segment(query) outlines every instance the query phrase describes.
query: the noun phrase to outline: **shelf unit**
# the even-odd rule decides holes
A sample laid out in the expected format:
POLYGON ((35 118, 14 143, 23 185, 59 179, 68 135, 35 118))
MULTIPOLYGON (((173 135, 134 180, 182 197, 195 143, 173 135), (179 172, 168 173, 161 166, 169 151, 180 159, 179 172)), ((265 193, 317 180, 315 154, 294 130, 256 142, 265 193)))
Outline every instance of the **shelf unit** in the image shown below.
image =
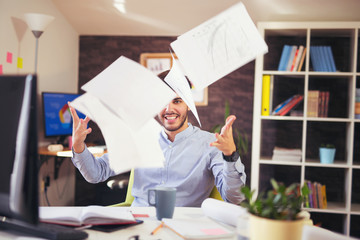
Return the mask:
POLYGON ((316 181, 326 185, 328 205, 327 209, 306 208, 310 213, 315 224, 319 223, 323 227, 349 236, 360 237, 360 182, 360 119, 355 119, 355 102, 356 88, 360 88, 360 22, 258 22, 258 29, 268 45, 269 49, 268 53, 256 59, 255 74, 252 149, 251 182, 251 188, 260 191, 268 190, 270 186, 269 179, 274 178, 287 184, 298 182, 303 185, 305 180, 316 181), (295 94, 304 94, 304 100, 297 108, 303 111, 302 116, 261 116, 263 75, 271 75, 273 80, 271 104, 275 106, 295 94), (300 72, 281 71, 277 70, 284 44, 306 46, 306 57, 302 68, 300 72), (330 45, 333 51, 337 72, 319 72, 313 71, 309 47, 314 45, 330 45), (309 90, 325 90, 330 92, 329 111, 328 117, 307 117, 307 98, 309 90), (300 162, 282 161, 272 161, 272 152, 275 146, 301 149, 302 157, 300 162), (335 163, 331 164, 321 164, 318 155, 318 149, 321 143, 333 143, 336 147, 335 163))

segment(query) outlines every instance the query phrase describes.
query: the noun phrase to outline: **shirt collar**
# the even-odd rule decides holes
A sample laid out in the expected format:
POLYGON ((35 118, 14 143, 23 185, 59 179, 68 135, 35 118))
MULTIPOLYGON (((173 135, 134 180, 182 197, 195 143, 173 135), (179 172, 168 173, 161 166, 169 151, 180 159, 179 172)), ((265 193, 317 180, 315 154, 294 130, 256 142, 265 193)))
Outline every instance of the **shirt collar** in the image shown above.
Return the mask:
MULTIPOLYGON (((174 142, 181 141, 183 139, 184 139, 193 133, 194 129, 193 125, 190 123, 188 123, 188 127, 184 130, 181 132, 177 134, 176 135, 174 141, 174 142)), ((168 141, 169 141, 169 140, 164 128, 163 128, 161 132, 162 137, 168 141)))

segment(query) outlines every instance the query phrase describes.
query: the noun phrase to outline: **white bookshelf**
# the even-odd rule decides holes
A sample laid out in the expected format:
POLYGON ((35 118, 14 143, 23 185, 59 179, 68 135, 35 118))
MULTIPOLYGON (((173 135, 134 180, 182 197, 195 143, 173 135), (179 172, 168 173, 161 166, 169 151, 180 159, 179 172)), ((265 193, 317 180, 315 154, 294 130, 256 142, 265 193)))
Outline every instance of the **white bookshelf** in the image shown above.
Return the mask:
POLYGON ((348 236, 360 237, 360 228, 358 223, 360 220, 360 119, 355 119, 355 91, 356 87, 360 88, 360 58, 359 54, 360 34, 360 22, 258 22, 258 29, 269 46, 269 53, 256 59, 255 71, 253 123, 251 176, 251 188, 257 190, 264 190, 268 185, 268 180, 272 177, 280 181, 299 182, 303 184, 305 180, 316 181, 326 185, 328 194, 328 208, 324 209, 306 208, 312 215, 316 217, 316 221, 323 221, 326 228, 344 233, 348 236), (286 97, 286 90, 290 96, 297 93, 304 95, 303 103, 300 107, 303 111, 303 116, 261 116, 262 92, 262 75, 270 75, 274 78, 273 106, 279 105, 282 95, 286 97), (283 44, 296 45, 303 44, 306 48, 306 56, 301 72, 277 71, 283 44), (334 54, 337 70, 336 72, 313 72, 310 56, 310 49, 311 45, 330 45, 334 54), (307 99, 308 91, 322 88, 330 91, 329 117, 307 117, 307 99), (302 160, 298 162, 271 161, 273 147, 281 142, 302 150, 302 160), (321 164, 315 151, 321 143, 322 138, 336 141, 337 153, 334 164, 321 164), (327 221, 335 222, 335 230, 325 225, 327 221), (288 91, 284 86, 289 85, 288 91))

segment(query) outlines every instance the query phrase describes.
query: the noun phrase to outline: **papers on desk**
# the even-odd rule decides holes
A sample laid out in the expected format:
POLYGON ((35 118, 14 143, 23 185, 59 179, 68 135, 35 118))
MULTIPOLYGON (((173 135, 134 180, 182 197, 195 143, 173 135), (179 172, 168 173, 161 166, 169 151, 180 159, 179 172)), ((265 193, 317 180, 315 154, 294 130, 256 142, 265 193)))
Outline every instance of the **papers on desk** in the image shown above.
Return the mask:
POLYGON ((128 208, 105 207, 99 206, 89 206, 87 207, 39 207, 39 215, 40 221, 50 223, 73 226, 94 225, 124 224, 132 224, 137 222, 128 208))
POLYGON ((230 237, 235 235, 234 231, 230 230, 224 226, 216 222, 209 218, 182 219, 171 219, 163 218, 162 221, 165 227, 168 227, 183 238, 186 239, 216 239, 230 237))
MULTIPOLYGON (((117 174, 125 172, 136 167, 159 167, 163 166, 164 157, 158 143, 160 125, 152 118, 159 112, 177 95, 149 70, 137 63, 125 57, 121 56, 113 63, 93 79, 81 88, 87 92, 73 101, 71 105, 94 120, 101 130, 108 148, 110 166, 117 174)), ((182 35, 170 44, 178 57, 179 63, 175 61, 169 77, 165 79, 178 94, 187 104, 200 124, 200 120, 190 91, 185 91, 185 74, 198 92, 238 68, 255 59, 258 55, 266 53, 268 49, 242 3, 238 3, 232 7, 182 35)))
POLYGON ((216 239, 229 237, 235 234, 232 227, 236 227, 239 224, 243 224, 243 229, 247 228, 248 214, 246 209, 237 205, 214 199, 208 198, 203 201, 201 208, 205 216, 198 218, 184 218, 162 219, 164 226, 169 228, 185 239, 216 239), (229 227, 225 225, 233 226, 229 227))
POLYGON ((237 224, 240 216, 247 220, 248 216, 248 213, 246 209, 246 208, 233 204, 215 199, 211 198, 208 198, 203 201, 201 208, 203 211, 204 215, 216 220, 222 222, 226 224, 231 225, 236 227, 237 224))

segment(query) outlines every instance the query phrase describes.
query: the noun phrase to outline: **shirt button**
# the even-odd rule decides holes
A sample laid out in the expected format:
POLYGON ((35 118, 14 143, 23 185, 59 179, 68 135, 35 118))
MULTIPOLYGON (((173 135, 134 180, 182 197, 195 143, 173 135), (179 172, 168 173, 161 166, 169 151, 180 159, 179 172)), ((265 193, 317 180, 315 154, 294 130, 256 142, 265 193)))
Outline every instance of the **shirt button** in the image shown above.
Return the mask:
POLYGON ((161 180, 161 184, 164 184, 166 182, 162 181, 161 180))
POLYGON ((169 148, 172 148, 171 144, 170 146, 169 144, 169 148))

